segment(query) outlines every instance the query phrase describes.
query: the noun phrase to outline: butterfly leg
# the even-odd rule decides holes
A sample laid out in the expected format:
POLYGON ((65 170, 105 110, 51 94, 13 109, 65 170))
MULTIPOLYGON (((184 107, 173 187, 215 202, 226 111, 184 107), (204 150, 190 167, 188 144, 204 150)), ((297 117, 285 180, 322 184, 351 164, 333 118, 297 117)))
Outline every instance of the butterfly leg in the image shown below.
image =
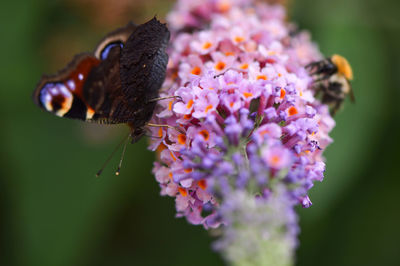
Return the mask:
POLYGON ((235 68, 231 67, 230 67, 223 72, 219 74, 215 75, 214 74, 214 79, 218 77, 223 75, 230 70, 237 71, 235 72, 245 73, 245 71, 235 68))
POLYGON ((154 98, 148 101, 149 103, 152 102, 156 102, 162 100, 169 99, 173 98, 178 99, 182 101, 182 98, 179 96, 165 96, 167 97, 162 97, 154 98))
POLYGON ((147 123, 146 125, 150 127, 165 127, 171 129, 173 129, 183 134, 185 134, 185 132, 183 132, 183 130, 177 127, 172 126, 165 124, 159 124, 147 123))

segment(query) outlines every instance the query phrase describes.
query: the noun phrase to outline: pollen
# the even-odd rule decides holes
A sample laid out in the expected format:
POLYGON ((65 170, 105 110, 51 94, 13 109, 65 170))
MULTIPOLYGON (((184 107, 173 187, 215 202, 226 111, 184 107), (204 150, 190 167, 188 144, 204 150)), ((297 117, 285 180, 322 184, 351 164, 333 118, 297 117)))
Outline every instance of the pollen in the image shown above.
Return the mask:
POLYGON ((280 99, 283 99, 285 97, 286 93, 287 92, 283 89, 281 89, 280 92, 280 99))
POLYGON ((232 56, 236 54, 233 52, 227 52, 226 51, 225 56, 232 56))
POLYGON ((179 187, 178 190, 180 194, 184 197, 186 197, 188 194, 187 190, 185 188, 179 187))
POLYGON ((191 74, 196 75, 200 75, 201 74, 201 70, 200 67, 197 66, 195 67, 191 70, 191 74))
POLYGON ((205 113, 209 113, 207 112, 213 108, 213 105, 208 105, 205 110, 205 113))
POLYGON ((202 48, 205 50, 209 49, 212 45, 212 43, 210 42, 206 42, 204 43, 202 48))
POLYGON ((267 80, 268 79, 266 75, 259 75, 257 76, 257 80, 263 79, 261 80, 267 80))
POLYGON ((182 145, 184 145, 186 142, 186 135, 183 134, 179 134, 177 140, 178 138, 178 143, 182 145))
POLYGON ((244 92, 243 94, 245 97, 246 98, 252 97, 254 95, 252 93, 248 92, 244 92))
POLYGON ((220 61, 215 65, 215 69, 219 71, 222 71, 226 66, 226 64, 224 62, 220 61))
POLYGON ((173 180, 173 173, 171 172, 170 171, 169 175, 168 175, 170 180, 173 180))
POLYGON ((190 114, 186 114, 185 116, 184 114, 184 119, 188 120, 192 118, 192 115, 190 114))
POLYGON ((205 141, 208 141, 210 136, 208 131, 204 129, 205 130, 200 131, 199 134, 202 135, 205 141))
POLYGON ((229 104, 232 109, 234 105, 234 102, 232 102, 229 104))
POLYGON ((193 105, 194 101, 192 99, 190 100, 189 101, 186 106, 187 109, 190 109, 193 105))
POLYGON ((207 183, 205 179, 202 179, 198 181, 197 184, 201 189, 205 190, 207 187, 207 183))
POLYGON ((295 108, 297 107, 291 106, 288 111, 289 116, 292 116, 298 113, 298 110, 295 108))

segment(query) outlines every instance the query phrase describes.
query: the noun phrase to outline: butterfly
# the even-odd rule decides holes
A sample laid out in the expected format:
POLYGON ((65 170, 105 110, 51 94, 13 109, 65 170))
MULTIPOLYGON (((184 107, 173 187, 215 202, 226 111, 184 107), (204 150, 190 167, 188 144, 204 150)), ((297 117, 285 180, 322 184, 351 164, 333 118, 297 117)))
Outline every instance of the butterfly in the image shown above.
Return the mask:
POLYGON ((170 37, 170 33, 166 25, 154 18, 149 21, 140 25, 129 23, 125 26, 117 29, 105 36, 96 47, 93 53, 83 53, 76 55, 66 67, 54 75, 43 75, 33 94, 33 100, 41 108, 60 117, 64 117, 105 124, 113 124, 126 123, 131 129, 130 135, 133 143, 137 141, 144 135, 144 127, 153 114, 156 103, 155 99, 159 98, 159 91, 165 79, 168 60, 166 50, 170 37))

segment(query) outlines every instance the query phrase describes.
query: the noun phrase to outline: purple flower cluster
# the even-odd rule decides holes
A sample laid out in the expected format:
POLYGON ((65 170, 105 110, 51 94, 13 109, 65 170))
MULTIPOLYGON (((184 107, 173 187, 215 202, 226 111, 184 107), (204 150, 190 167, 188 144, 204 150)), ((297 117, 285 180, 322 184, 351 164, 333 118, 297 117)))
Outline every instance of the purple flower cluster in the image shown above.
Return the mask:
MULTIPOLYGON (((322 57, 305 32, 295 33, 294 26, 285 22, 285 10, 279 6, 273 6, 249 0, 180 0, 169 16, 169 25, 173 35, 169 52, 170 58, 167 77, 161 96, 177 96, 173 99, 160 101, 152 120, 156 124, 169 124, 169 128, 152 128, 152 135, 157 136, 151 140, 150 149, 157 150, 158 158, 153 170, 161 188, 161 194, 175 197, 178 216, 184 216, 191 223, 213 228, 234 223, 232 196, 244 192, 257 202, 269 202, 277 198, 284 198, 287 206, 284 217, 294 217, 293 205, 298 204, 307 207, 312 205, 307 193, 315 181, 322 181, 325 168, 322 152, 332 141, 328 134, 335 125, 327 107, 314 98, 314 92, 311 88, 312 79, 303 67, 307 64, 322 57)), ((293 218, 282 219, 281 224, 294 234, 298 231, 293 218)))

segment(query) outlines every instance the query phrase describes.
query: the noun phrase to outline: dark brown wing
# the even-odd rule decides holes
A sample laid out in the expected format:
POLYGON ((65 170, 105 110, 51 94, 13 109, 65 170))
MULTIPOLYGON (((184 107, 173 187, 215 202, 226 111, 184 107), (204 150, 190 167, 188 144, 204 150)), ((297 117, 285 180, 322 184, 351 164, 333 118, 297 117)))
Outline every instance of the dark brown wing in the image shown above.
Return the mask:
POLYGON ((123 93, 120 75, 120 63, 121 49, 118 45, 111 48, 108 53, 108 57, 97 66, 92 69, 84 85, 83 90, 84 96, 89 106, 93 108, 94 112, 93 116, 88 121, 108 124, 121 123, 127 123, 135 114, 135 109, 130 106, 129 102, 127 102, 123 93))
POLYGON ((155 18, 137 27, 127 40, 126 45, 122 51, 121 59, 120 72, 123 92, 125 101, 128 102, 130 107, 136 111, 129 121, 134 128, 141 128, 152 116, 156 103, 150 100, 158 97, 160 89, 165 79, 168 56, 166 50, 170 37, 170 33, 166 25, 161 23, 155 18))

